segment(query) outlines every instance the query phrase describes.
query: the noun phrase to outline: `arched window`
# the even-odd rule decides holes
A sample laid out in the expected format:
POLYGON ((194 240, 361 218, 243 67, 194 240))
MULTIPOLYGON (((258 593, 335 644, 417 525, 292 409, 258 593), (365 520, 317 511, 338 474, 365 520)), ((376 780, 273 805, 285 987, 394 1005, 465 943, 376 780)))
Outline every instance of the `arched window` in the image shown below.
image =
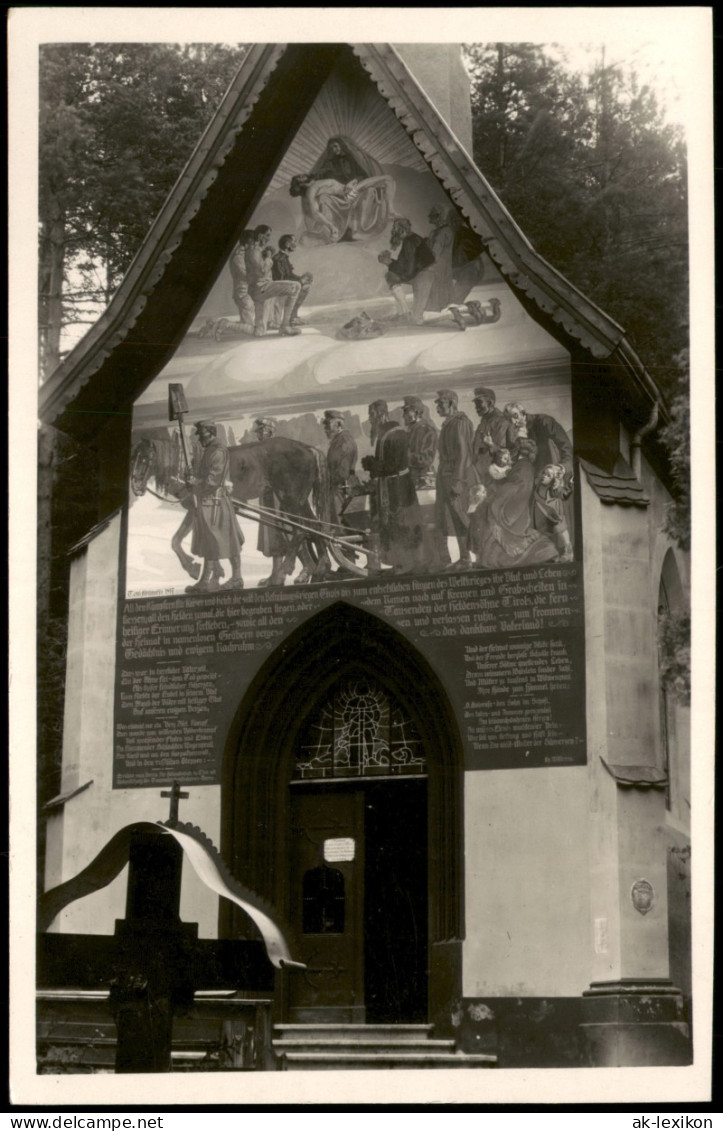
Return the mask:
POLYGON ((426 763, 420 737, 410 718, 393 698, 375 682, 362 676, 340 682, 331 695, 307 722, 300 736, 293 780, 354 778, 358 777, 416 775, 426 773, 426 763))
POLYGON ((672 551, 668 551, 662 566, 658 595, 658 652, 660 683, 660 726, 663 768, 667 776, 666 807, 687 818, 687 813, 680 813, 681 807, 687 807, 689 795, 688 779, 689 771, 688 711, 687 704, 689 681, 690 647, 689 637, 690 621, 678 570, 672 551))
POLYGON ((670 608, 668 596, 663 577, 661 576, 658 599, 658 659, 660 676, 659 685, 660 725, 663 768, 666 775, 666 808, 670 810, 671 804, 670 730, 670 706, 667 683, 665 676, 665 649, 664 640, 670 613, 670 608))

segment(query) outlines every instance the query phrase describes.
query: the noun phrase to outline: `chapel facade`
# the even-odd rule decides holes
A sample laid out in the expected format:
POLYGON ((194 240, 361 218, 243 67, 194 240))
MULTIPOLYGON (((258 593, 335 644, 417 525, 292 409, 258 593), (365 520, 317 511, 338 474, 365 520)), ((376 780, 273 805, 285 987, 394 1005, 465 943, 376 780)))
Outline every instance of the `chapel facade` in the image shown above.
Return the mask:
MULTIPOLYGON (((399 1040, 411 1066, 573 1067, 690 1064, 690 766, 687 710, 666 691, 660 676, 657 618, 688 603, 688 560, 663 532, 672 481, 659 434, 669 409, 622 329, 538 256, 473 162, 467 82, 457 48, 345 44, 254 44, 107 311, 41 389, 40 615, 66 610, 68 633, 60 779, 41 796, 46 894, 77 877, 128 826, 166 822, 199 845, 222 874, 184 868, 177 915, 216 950, 196 993, 234 989, 267 1005, 259 1068, 319 1066, 334 1034, 345 1033, 339 1067, 399 1062, 399 1040), (226 943, 247 943, 254 961, 223 967, 226 943), (278 928, 286 959, 275 960, 265 916, 278 928), (359 1041, 378 1039, 377 1060, 364 1059, 359 1041)), ((41 947, 40 990, 98 991, 106 974, 80 959, 84 936, 109 940, 131 905, 125 872, 114 866, 85 894, 57 904, 41 947)))

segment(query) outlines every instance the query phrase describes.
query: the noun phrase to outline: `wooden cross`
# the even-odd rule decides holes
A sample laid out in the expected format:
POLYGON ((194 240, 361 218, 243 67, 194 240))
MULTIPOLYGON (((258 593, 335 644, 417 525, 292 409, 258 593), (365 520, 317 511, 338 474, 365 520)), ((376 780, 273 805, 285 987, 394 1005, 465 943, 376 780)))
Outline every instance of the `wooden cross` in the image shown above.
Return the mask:
POLYGON ((160 796, 163 798, 170 798, 169 823, 178 823, 178 812, 179 800, 188 798, 190 793, 182 791, 178 781, 173 781, 170 790, 161 792, 160 796))

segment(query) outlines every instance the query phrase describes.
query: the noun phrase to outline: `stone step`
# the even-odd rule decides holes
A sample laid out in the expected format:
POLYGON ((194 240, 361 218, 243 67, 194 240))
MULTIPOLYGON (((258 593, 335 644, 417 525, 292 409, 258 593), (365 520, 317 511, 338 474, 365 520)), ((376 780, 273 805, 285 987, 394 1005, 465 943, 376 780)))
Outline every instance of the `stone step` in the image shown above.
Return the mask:
POLYGON ((274 1051, 280 1054, 284 1052, 321 1052, 336 1051, 340 1053, 400 1051, 406 1053, 440 1052, 445 1053, 454 1052, 457 1043, 451 1039, 429 1039, 413 1040, 390 1037, 385 1039, 360 1038, 356 1039, 328 1039, 324 1038, 294 1039, 274 1039, 273 1044, 274 1051))
POLYGON ((63 1017, 44 1017, 38 1021, 37 1031, 38 1039, 49 1040, 67 1040, 88 1041, 107 1038, 115 1041, 116 1033, 116 1027, 112 1020, 97 1019, 89 1020, 73 1020, 63 1017))
POLYGON ((340 1070, 382 1068, 401 1069, 423 1069, 494 1068, 497 1062, 496 1056, 470 1055, 457 1052, 452 1053, 411 1051, 395 1050, 386 1051, 345 1053, 301 1052, 285 1052, 280 1056, 282 1070, 340 1070))
POLYGON ((406 1041, 414 1043, 428 1039, 432 1031, 432 1024, 364 1024, 342 1023, 331 1024, 317 1023, 283 1023, 274 1025, 274 1041, 292 1039, 306 1041, 325 1040, 351 1042, 359 1040, 385 1041, 392 1039, 397 1043, 406 1041))

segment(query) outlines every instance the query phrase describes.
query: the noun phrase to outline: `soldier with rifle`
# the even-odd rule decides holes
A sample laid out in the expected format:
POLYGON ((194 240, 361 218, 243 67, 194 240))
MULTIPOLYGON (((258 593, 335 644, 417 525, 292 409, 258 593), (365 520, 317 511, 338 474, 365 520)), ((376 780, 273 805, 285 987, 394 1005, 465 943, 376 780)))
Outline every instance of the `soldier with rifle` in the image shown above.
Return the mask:
POLYGON ((203 558, 204 564, 200 579, 197 583, 186 588, 186 592, 212 592, 219 588, 223 570, 220 563, 221 559, 229 559, 232 575, 223 588, 244 588, 241 573, 241 550, 244 539, 225 486, 228 469, 228 448, 217 439, 217 427, 214 421, 206 419, 198 422, 194 427, 203 451, 196 474, 186 473, 186 489, 180 495, 181 500, 193 515, 192 553, 203 558))

